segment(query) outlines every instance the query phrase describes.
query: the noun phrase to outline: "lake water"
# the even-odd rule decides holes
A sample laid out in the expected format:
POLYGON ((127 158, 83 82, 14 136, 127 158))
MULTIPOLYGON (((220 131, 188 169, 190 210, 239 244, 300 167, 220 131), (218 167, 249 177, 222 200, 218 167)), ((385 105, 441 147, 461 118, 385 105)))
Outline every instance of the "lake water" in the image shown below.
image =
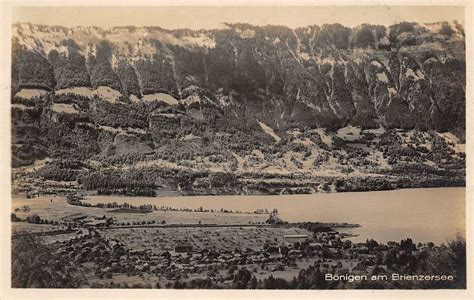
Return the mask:
POLYGON ((201 196, 179 197, 160 197, 156 198, 142 197, 94 196, 88 197, 90 204, 113 202, 127 202, 134 205, 145 204, 153 204, 159 206, 168 206, 176 208, 186 207, 186 208, 227 209, 251 212, 259 208, 278 209, 280 217, 284 220, 291 222, 306 221, 333 222, 344 222, 361 224, 360 228, 351 229, 352 233, 359 234, 352 241, 363 241, 367 238, 372 238, 380 242, 395 241, 409 237, 418 242, 446 243, 450 239, 455 238, 458 233, 465 236, 465 188, 429 188, 425 189, 409 189, 390 191, 350 193, 313 194, 309 195, 247 196, 201 196))

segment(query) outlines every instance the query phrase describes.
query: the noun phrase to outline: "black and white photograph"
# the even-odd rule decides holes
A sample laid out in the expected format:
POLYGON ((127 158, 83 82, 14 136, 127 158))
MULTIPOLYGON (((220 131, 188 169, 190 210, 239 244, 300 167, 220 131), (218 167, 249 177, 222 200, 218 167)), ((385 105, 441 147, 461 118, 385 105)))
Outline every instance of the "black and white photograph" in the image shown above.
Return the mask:
POLYGON ((466 93, 467 79, 466 22, 464 6, 396 6, 238 5, 133 6, 132 2, 126 6, 16 6, 12 8, 8 54, 8 99, 4 99, 10 138, 2 137, 10 152, 3 155, 12 162, 3 180, 11 182, 8 201, 9 247, 9 289, 61 289, 174 289, 235 290, 465 290, 472 281, 467 272, 467 162, 466 93))

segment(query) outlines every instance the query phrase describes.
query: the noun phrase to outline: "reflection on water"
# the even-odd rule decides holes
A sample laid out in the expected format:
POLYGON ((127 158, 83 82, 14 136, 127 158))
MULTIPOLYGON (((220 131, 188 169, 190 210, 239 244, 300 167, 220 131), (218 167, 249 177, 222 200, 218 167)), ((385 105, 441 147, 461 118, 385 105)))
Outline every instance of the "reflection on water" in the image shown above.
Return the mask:
POLYGON ((220 209, 221 208, 244 211, 253 211, 260 208, 278 209, 281 218, 289 222, 308 221, 357 223, 362 226, 351 231, 359 236, 352 241, 364 241, 368 237, 383 242, 410 237, 417 242, 429 242, 442 243, 455 237, 458 232, 464 235, 465 223, 465 188, 430 188, 428 189, 410 189, 391 191, 301 195, 255 196, 203 196, 181 197, 162 197, 158 198, 138 197, 94 196, 89 198, 91 204, 111 202, 127 202, 134 205, 145 204, 154 204, 158 206, 164 206, 194 208, 220 209))

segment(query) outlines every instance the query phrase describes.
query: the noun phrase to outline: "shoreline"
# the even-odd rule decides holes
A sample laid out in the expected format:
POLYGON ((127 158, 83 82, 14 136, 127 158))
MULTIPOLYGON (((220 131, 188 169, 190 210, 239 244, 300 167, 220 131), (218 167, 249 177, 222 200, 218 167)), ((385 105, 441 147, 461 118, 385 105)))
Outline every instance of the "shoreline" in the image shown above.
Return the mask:
MULTIPOLYGON (((120 194, 98 194, 96 190, 92 191, 85 191, 81 190, 65 193, 45 193, 29 198, 30 199, 34 199, 40 197, 46 197, 50 196, 55 197, 64 197, 71 194, 76 195, 83 195, 90 196, 128 198, 146 198, 153 199, 157 198, 164 199, 172 198, 203 197, 242 196, 260 196, 265 197, 284 196, 316 195, 320 194, 329 195, 355 193, 359 194, 364 193, 386 192, 393 191, 418 190, 423 189, 453 189, 462 188, 467 189, 466 185, 461 186, 426 186, 389 189, 381 189, 366 191, 359 190, 357 191, 337 191, 325 192, 317 191, 313 193, 305 193, 283 194, 260 193, 234 194, 230 193, 214 194, 180 194, 169 196, 171 195, 162 195, 158 194, 154 196, 128 195, 120 194)), ((27 192, 13 192, 10 194, 13 199, 14 196, 18 197, 24 195, 26 198, 27 192)), ((88 201, 86 197, 85 201, 88 201)))

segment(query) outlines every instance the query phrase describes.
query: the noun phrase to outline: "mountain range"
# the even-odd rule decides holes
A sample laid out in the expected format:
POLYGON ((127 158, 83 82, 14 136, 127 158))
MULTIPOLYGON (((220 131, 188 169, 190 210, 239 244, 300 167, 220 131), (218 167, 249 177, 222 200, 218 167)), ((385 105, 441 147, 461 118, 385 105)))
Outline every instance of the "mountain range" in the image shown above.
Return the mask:
POLYGON ((12 49, 12 156, 14 187, 19 191, 38 189, 53 191, 82 189, 97 190, 101 193, 122 193, 136 195, 156 195, 170 190, 185 194, 260 193, 310 193, 320 191, 349 191, 387 189, 407 187, 465 185, 465 36, 463 26, 455 21, 426 24, 404 22, 388 26, 366 24, 351 28, 338 24, 315 25, 293 29, 283 26, 255 26, 248 24, 225 24, 224 28, 212 30, 168 30, 158 27, 79 27, 71 28, 20 23, 13 26, 12 49))

